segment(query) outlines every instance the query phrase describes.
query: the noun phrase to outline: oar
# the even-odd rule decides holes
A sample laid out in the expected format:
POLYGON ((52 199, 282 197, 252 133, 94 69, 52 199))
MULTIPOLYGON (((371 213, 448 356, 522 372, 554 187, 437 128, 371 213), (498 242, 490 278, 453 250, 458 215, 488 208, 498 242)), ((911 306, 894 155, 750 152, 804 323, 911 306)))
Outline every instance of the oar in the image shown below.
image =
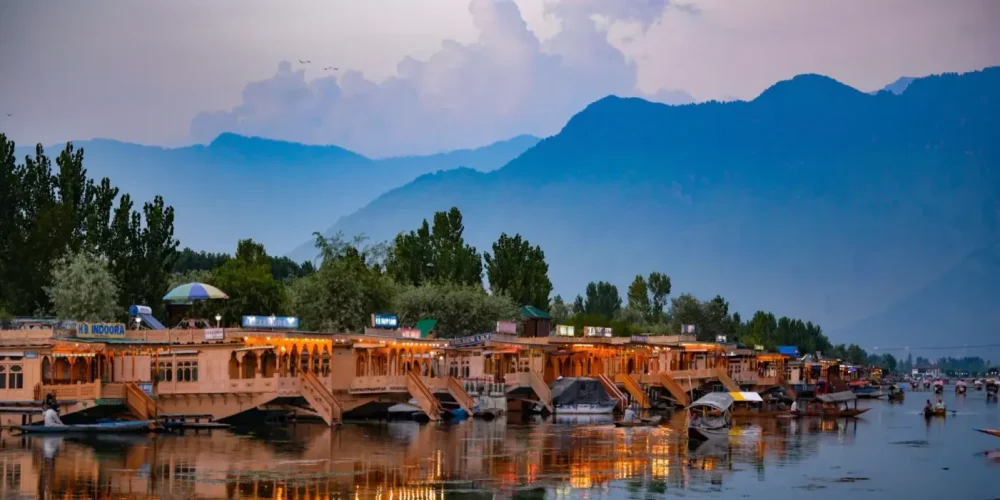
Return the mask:
POLYGON ((988 429, 975 429, 976 431, 997 437, 1000 437, 1000 430, 988 429))

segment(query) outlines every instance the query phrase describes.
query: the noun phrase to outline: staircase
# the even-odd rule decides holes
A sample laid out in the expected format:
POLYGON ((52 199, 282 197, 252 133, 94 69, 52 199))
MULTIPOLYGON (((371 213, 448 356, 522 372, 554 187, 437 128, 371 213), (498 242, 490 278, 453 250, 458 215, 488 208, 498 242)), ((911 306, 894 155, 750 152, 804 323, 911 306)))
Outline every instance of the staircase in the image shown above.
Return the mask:
POLYGON ((301 394, 318 414, 328 425, 332 426, 340 422, 342 418, 343 406, 331 392, 326 388, 315 374, 308 372, 300 372, 301 386, 301 394))
POLYGON ((739 386, 728 374, 726 369, 722 368, 716 368, 715 371, 716 376, 721 383, 731 392, 739 392, 742 390, 739 386))
POLYGON ((529 371, 530 386, 550 414, 554 414, 553 397, 550 387, 544 381, 540 375, 533 371, 529 371))
POLYGON ((658 378, 658 380, 663 387, 668 390, 673 397, 680 405, 685 406, 689 405, 691 401, 690 393, 684 390, 669 374, 661 373, 658 378))
POLYGON ((155 400, 139 387, 137 383, 133 382, 127 382, 124 386, 124 402, 129 411, 140 420, 155 420, 159 412, 159 408, 155 400))
POLYGON ((457 378, 449 376, 447 382, 447 390, 460 406, 462 408, 471 416, 475 414, 478 409, 478 403, 472 396, 467 393, 461 383, 457 378))
POLYGON ((641 408, 646 409, 650 407, 650 402, 648 396, 639 383, 629 374, 617 374, 615 380, 618 383, 622 383, 625 387, 626 391, 630 394, 635 401, 638 402, 641 408))
POLYGON ((603 374, 598 376, 598 377, 605 389, 617 402, 617 406, 623 411, 627 408, 627 397, 621 391, 609 376, 603 374))
POLYGON ((440 403, 431 391, 421 379, 417 371, 410 371, 407 375, 406 385, 409 392, 427 415, 430 420, 439 420, 442 410, 440 403))

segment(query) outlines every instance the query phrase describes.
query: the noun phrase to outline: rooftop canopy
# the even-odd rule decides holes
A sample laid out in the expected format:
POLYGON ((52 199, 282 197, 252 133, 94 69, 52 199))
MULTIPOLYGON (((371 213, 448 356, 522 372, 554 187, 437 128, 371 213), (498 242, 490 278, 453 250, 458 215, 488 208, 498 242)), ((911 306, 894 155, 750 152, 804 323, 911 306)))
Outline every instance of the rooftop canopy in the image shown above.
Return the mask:
POLYGON ((521 312, 524 317, 528 318, 547 319, 551 320, 553 318, 549 314, 533 306, 526 305, 521 307, 521 312))
POLYGON ((694 402, 690 407, 705 406, 710 407, 724 412, 733 404, 734 400, 733 396, 729 393, 719 392, 714 392, 706 395, 694 402))

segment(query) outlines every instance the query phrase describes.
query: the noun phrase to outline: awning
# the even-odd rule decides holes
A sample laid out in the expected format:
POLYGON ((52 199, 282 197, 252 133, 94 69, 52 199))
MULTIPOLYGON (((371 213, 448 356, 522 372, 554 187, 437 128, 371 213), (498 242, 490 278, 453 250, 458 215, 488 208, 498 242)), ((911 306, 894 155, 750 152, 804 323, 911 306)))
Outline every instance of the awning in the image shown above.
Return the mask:
POLYGON ((721 392, 714 392, 706 395, 694 402, 690 407, 705 406, 713 408, 722 411, 726 411, 733 404, 734 398, 729 393, 721 392))
POLYGON ((195 350, 178 350, 174 351, 172 350, 170 351, 163 352, 159 355, 196 355, 201 351, 195 350))
POLYGON ((386 345, 384 344, 357 343, 355 342, 352 346, 359 349, 370 349, 386 347, 386 345))
POLYGON ((52 356, 58 358, 63 358, 84 357, 94 357, 96 353, 73 353, 57 352, 52 354, 52 356))
POLYGON ((272 345, 266 345, 264 346, 256 346, 240 348, 234 350, 234 352, 239 352, 257 350, 263 350, 272 349, 276 348, 272 345))
POLYGON ((762 402, 763 400, 759 394, 755 392, 730 392, 729 394, 733 399, 734 401, 757 402, 762 402))
POLYGON ((0 356, 7 357, 22 357, 24 356, 24 352, 20 351, 0 351, 0 356))

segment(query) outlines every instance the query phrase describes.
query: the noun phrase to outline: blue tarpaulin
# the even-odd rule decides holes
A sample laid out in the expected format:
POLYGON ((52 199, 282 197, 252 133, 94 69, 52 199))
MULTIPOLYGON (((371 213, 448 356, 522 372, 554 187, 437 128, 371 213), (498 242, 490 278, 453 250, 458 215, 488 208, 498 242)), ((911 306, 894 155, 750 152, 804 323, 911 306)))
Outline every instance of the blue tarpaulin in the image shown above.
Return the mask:
POLYGON ((777 349, 780 354, 785 355, 799 357, 799 352, 796 346, 777 346, 777 349))

